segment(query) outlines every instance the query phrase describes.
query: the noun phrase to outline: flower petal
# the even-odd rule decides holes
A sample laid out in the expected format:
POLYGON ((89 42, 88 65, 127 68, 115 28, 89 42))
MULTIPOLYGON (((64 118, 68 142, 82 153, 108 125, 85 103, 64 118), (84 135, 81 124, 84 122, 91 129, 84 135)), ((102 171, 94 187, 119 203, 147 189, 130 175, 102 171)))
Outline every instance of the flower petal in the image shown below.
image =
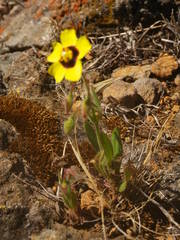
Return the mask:
POLYGON ((63 31, 62 31, 60 35, 60 39, 62 44, 64 48, 70 46, 75 46, 77 41, 77 38, 76 33, 74 29, 67 29, 63 31))
POLYGON ((57 83, 61 82, 63 79, 65 75, 66 70, 59 62, 55 62, 57 63, 53 63, 50 67, 49 66, 48 73, 55 78, 56 82, 57 83))
POLYGON ((81 61, 78 60, 75 65, 74 67, 70 68, 68 68, 66 69, 65 78, 69 81, 75 82, 80 80, 82 73, 82 65, 81 61))
POLYGON ((62 52, 63 47, 61 46, 63 45, 58 42, 56 42, 53 46, 54 49, 52 53, 47 57, 47 61, 50 62, 55 63, 53 62, 58 62, 60 60, 62 52))
POLYGON ((86 36, 82 36, 77 40, 76 47, 79 51, 79 54, 78 59, 82 59, 90 50, 92 46, 91 45, 89 41, 86 36))

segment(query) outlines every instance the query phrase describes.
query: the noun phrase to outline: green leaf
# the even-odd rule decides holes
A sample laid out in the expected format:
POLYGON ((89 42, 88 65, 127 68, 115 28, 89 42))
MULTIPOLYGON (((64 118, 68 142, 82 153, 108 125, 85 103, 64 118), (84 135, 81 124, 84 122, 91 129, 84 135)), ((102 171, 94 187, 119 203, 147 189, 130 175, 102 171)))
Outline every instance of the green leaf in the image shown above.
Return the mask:
POLYGON ((97 95, 93 87, 91 87, 91 91, 89 92, 91 92, 91 96, 94 104, 98 109, 100 112, 101 110, 101 105, 97 95))
POLYGON ((104 157, 104 151, 99 151, 95 156, 93 159, 93 163, 97 171, 100 173, 102 172, 101 169, 101 163, 104 157))
POLYGON ((97 139, 96 133, 94 129, 90 123, 88 122, 90 121, 85 121, 84 126, 84 128, 86 132, 88 138, 90 142, 94 148, 97 153, 99 151, 99 147, 97 139))
POLYGON ((74 116, 73 115, 69 117, 64 123, 64 133, 66 134, 70 134, 70 132, 74 129, 75 121, 74 116))
POLYGON ((100 164, 101 174, 106 177, 109 177, 110 175, 111 165, 111 161, 107 161, 107 157, 105 156, 104 156, 100 164))
POLYGON ((77 197, 75 193, 71 191, 70 193, 66 194, 63 193, 62 195, 63 195, 64 204, 69 208, 71 209, 75 209, 77 206, 77 197))
POLYGON ((120 184, 119 191, 120 193, 124 192, 126 190, 127 186, 127 181, 125 180, 120 184))
POLYGON ((111 142, 106 134, 102 132, 100 132, 100 138, 101 144, 103 148, 106 158, 108 161, 109 166, 110 166, 113 158, 113 150, 111 142))
POLYGON ((115 128, 112 133, 111 139, 113 150, 113 157, 115 158, 122 154, 122 144, 119 132, 119 129, 117 128, 115 128))

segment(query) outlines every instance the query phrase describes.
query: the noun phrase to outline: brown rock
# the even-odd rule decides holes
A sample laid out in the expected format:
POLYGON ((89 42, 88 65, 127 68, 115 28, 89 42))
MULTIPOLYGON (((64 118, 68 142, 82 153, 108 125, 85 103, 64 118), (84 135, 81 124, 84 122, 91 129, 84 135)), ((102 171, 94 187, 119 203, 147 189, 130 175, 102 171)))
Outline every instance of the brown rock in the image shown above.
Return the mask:
POLYGON ((177 85, 175 86, 180 86, 180 74, 177 74, 176 79, 175 77, 174 83, 177 85))
POLYGON ((137 93, 141 96, 146 103, 151 104, 156 104, 158 101, 163 89, 162 86, 161 82, 156 79, 152 78, 143 78, 139 79, 133 83, 134 87, 137 89, 137 93))
POLYGON ((131 84, 120 80, 118 81, 117 79, 117 81, 113 83, 108 87, 104 89, 103 94, 103 99, 106 103, 111 98, 115 99, 115 101, 122 105, 127 107, 132 108, 136 106, 140 103, 144 101, 142 99, 138 94, 136 88, 131 84))
POLYGON ((171 76, 173 71, 178 69, 178 63, 175 57, 167 54, 164 54, 158 58, 152 65, 151 68, 151 72, 157 77, 164 78, 171 76))
POLYGON ((122 68, 122 67, 115 69, 113 73, 112 72, 112 77, 117 78, 117 77, 120 78, 131 77, 135 79, 137 79, 141 77, 141 78, 144 77, 149 77, 150 73, 150 70, 151 66, 149 65, 145 65, 141 66, 127 66, 122 68))

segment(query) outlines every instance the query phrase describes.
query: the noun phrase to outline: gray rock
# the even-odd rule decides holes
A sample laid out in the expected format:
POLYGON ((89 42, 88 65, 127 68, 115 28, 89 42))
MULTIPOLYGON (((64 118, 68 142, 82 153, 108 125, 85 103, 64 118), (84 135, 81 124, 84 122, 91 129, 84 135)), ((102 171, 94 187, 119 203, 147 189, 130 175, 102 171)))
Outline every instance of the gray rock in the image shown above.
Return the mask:
POLYGON ((0 37, 0 42, 2 42, 4 46, 14 50, 14 49, 19 48, 19 49, 26 48, 33 46, 35 46, 42 47, 51 43, 51 42, 54 37, 54 27, 53 23, 50 19, 50 18, 46 16, 42 16, 38 19, 32 18, 32 16, 33 6, 30 8, 26 8, 22 11, 16 15, 11 18, 9 23, 8 25, 3 32, 0 37))
POLYGON ((133 84, 133 86, 137 89, 137 93, 141 96, 146 103, 151 104, 156 104, 158 101, 161 94, 163 90, 161 82, 156 79, 152 78, 143 78, 136 80, 133 84))
POLYGON ((111 99, 109 98, 113 98, 116 102, 117 103, 123 106, 130 108, 132 108, 136 106, 142 102, 142 100, 140 96, 138 94, 136 89, 132 84, 119 80, 116 81, 111 84, 111 85, 104 89, 103 94, 103 99, 106 103, 111 99))
POLYGON ((0 71, 2 71, 4 78, 3 76, 3 81, 10 92, 17 92, 23 96, 29 97, 33 96, 34 97, 39 96, 44 85, 46 80, 45 79, 47 76, 47 72, 46 67, 42 64, 40 59, 36 58, 32 49, 29 49, 29 50, 22 52, 9 53, 1 55, 0 56, 0 71))
POLYGON ((31 237, 32 240, 42 240, 46 239, 51 240, 75 240, 79 239, 90 240, 102 240, 102 235, 101 233, 89 232, 81 230, 74 229, 74 228, 59 224, 56 223, 53 227, 53 229, 44 229, 38 234, 32 234, 31 237))
POLYGON ((166 169, 163 170, 162 179, 160 185, 160 198, 166 202, 168 202, 174 205, 174 208, 176 205, 176 210, 180 211, 180 163, 180 159, 178 155, 167 167, 166 165, 166 169))
MULTIPOLYGON (((87 240, 102 240, 102 234, 100 233, 95 232, 91 231, 91 232, 80 230, 78 230, 72 227, 56 223, 51 230, 47 228, 42 230, 40 233, 36 234, 32 234, 31 237, 32 240, 42 240, 46 239, 53 240, 82 240, 80 239, 87 240)), ((119 239, 118 237, 117 239, 119 239)))
POLYGON ((63 233, 60 233, 54 230, 48 229, 43 229, 43 231, 39 234, 35 235, 34 233, 31 237, 32 240, 41 240, 46 239, 53 240, 60 239, 60 235, 63 233))
POLYGON ((0 56, 0 70, 3 74, 4 76, 8 76, 8 74, 9 74, 12 63, 21 55, 21 52, 17 52, 19 51, 12 53, 8 53, 1 55, 0 56))
MULTIPOLYGON (((52 204, 52 209, 47 207, 43 205, 42 204, 38 199, 37 201, 32 204, 30 209, 29 210, 28 214, 26 216, 28 220, 29 229, 36 229, 36 231, 37 231, 41 230, 43 225, 45 226, 46 225, 50 227, 51 227, 53 223, 53 219, 56 219, 57 217, 57 215, 53 207, 54 207, 52 204)), ((46 239, 45 237, 44 239, 46 239)))

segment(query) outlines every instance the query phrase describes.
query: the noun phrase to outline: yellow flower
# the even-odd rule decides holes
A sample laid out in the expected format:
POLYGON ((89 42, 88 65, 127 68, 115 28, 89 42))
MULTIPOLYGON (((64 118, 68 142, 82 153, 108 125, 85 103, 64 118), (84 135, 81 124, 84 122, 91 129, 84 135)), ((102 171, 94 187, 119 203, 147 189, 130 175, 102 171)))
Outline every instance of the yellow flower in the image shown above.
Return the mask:
POLYGON ((48 68, 48 73, 54 77, 57 83, 61 82, 62 81, 64 77, 69 81, 75 82, 80 80, 82 73, 82 64, 81 59, 90 51, 91 47, 91 45, 89 41, 86 37, 87 36, 82 36, 79 38, 77 38, 76 33, 74 29, 67 29, 63 31, 62 31, 60 35, 61 44, 60 42, 55 42, 53 45, 53 51, 47 58, 48 62, 54 63, 48 68))

